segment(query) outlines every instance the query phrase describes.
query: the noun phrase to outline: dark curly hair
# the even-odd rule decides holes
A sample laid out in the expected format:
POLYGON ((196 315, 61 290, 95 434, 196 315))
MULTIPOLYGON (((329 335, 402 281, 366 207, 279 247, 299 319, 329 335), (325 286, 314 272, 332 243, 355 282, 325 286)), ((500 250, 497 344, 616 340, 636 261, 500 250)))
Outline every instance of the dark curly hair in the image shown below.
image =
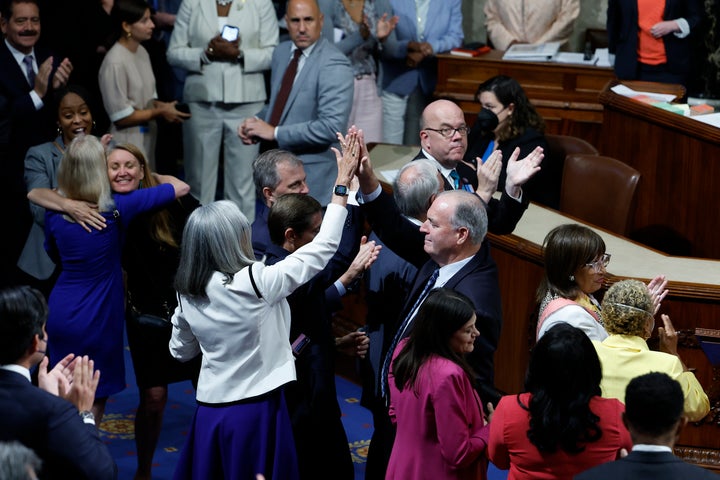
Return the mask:
POLYGON ((501 127, 497 134, 500 143, 520 136, 525 132, 526 128, 531 127, 543 134, 545 127, 545 122, 530 102, 520 84, 512 78, 504 75, 498 75, 487 80, 479 86, 475 95, 476 101, 480 103, 480 95, 484 92, 492 92, 506 109, 510 104, 514 104, 513 113, 501 127))
POLYGON ((530 442, 542 452, 554 453, 559 449, 571 454, 582 452, 586 443, 597 441, 601 438, 602 432, 598 425, 599 417, 591 411, 589 404, 592 397, 601 395, 600 381, 602 376, 600 362, 595 349, 587 335, 579 329, 565 323, 559 323, 551 328, 538 341, 532 352, 525 383, 525 390, 532 395, 528 405, 523 405, 518 395, 520 406, 531 413, 527 435, 530 442))

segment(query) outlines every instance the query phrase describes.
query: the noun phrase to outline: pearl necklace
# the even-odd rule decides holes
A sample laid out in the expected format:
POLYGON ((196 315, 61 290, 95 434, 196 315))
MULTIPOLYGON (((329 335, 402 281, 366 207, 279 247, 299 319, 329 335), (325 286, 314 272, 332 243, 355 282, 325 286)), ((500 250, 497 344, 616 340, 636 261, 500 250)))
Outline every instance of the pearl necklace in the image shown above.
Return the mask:
POLYGON ((233 0, 216 0, 216 3, 221 6, 226 6, 232 3, 233 0))

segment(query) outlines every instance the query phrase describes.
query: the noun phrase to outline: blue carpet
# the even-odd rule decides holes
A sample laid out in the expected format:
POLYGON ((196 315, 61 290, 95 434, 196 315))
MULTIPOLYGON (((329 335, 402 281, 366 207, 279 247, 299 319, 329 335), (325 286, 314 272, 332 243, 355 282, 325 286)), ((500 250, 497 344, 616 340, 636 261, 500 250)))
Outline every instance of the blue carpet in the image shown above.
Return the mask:
MULTIPOLYGON (((118 466, 119 472, 118 480, 132 480, 136 467, 136 455, 134 439, 134 420, 138 396, 129 350, 126 347, 125 356, 127 387, 124 391, 108 400, 106 412, 100 427, 101 434, 118 466)), ((182 450, 195 407, 194 390, 190 381, 169 385, 168 403, 165 414, 161 436, 154 456, 153 479, 171 479, 179 455, 182 450)), ((359 403, 361 387, 337 375, 338 401, 341 407, 343 424, 346 430, 354 464, 356 480, 364 480, 365 466, 367 450, 372 433, 372 415, 359 403)), ((508 472, 499 470, 491 465, 488 473, 489 480, 505 480, 508 472)))

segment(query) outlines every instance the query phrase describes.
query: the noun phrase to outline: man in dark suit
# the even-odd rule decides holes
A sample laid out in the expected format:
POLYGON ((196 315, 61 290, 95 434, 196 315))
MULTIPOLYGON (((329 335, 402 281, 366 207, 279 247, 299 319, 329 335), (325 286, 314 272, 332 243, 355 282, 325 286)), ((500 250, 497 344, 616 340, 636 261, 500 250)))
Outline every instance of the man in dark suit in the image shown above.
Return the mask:
MULTIPOLYGON (((466 295, 472 300, 476 310, 477 327, 482 334, 476 339, 474 351, 467 358, 477 376, 476 381, 482 402, 497 402, 501 394, 494 388, 494 352, 498 344, 502 321, 501 303, 496 266, 484 241, 491 212, 508 217, 514 209, 515 224, 526 207, 514 199, 521 195, 520 187, 536 172, 542 155, 519 162, 514 157, 509 160, 509 182, 506 186, 507 191, 492 210, 485 211, 485 205, 479 196, 464 190, 440 192, 429 204, 425 219, 420 227, 402 216, 393 198, 382 190, 369 161, 364 160, 359 174, 361 206, 374 231, 387 247, 419 269, 396 323, 388 328, 384 335, 397 339, 399 329, 405 328, 398 336, 407 336, 411 329, 414 312, 427 283, 436 271, 440 272, 433 287, 451 288, 466 295)), ((380 423, 371 441, 368 459, 368 472, 372 465, 373 478, 381 478, 389 455, 388 446, 392 445, 393 431, 388 421, 380 423), (376 461, 385 464, 378 467, 376 461)), ((384 363, 392 353, 393 341, 382 355, 384 363)), ((437 175, 437 171, 431 171, 424 176, 437 175)), ((497 219, 498 225, 508 221, 497 219)))
POLYGON ((5 236, 5 247, 0 258, 0 287, 18 283, 18 271, 16 264, 28 234, 31 223, 31 219, 23 176, 25 155, 29 147, 51 140, 55 137, 56 114, 48 104, 52 90, 66 84, 73 67, 68 59, 56 63, 48 51, 35 47, 41 32, 39 10, 37 0, 2 0, 0 26, 5 37, 4 41, 0 41, 0 138, 0 157, 3 161, 3 184, 0 190, 0 202, 4 208, 7 224, 14 226, 5 236))
POLYGON ((623 421, 631 436, 634 445, 630 454, 619 460, 594 467, 576 476, 576 480, 635 479, 673 480, 680 479, 717 479, 716 475, 705 469, 685 463, 674 455, 672 449, 687 421, 683 414, 684 395, 680 384, 664 373, 654 372, 634 378, 627 386, 625 398, 626 409, 623 415, 623 421))
POLYGON ((276 142, 278 147, 291 151, 302 159, 308 176, 307 183, 315 198, 323 205, 329 204, 333 187, 332 182, 336 174, 336 161, 331 147, 337 144, 336 133, 346 130, 353 97, 353 74, 347 57, 326 39, 321 37, 323 16, 315 0, 289 0, 287 7, 286 19, 291 41, 281 43, 275 50, 272 60, 271 96, 268 105, 254 117, 246 119, 238 128, 238 133, 245 143, 257 141, 276 142), (286 71, 292 72, 291 67, 296 68, 298 72, 288 80, 292 86, 283 105, 283 87, 286 71))
POLYGON ((45 354, 48 341, 45 325, 48 313, 47 305, 40 291, 24 286, 0 290, 0 412, 0 441, 18 441, 35 451, 43 462, 43 478, 115 479, 117 475, 117 468, 106 446, 100 438, 90 409, 93 403, 100 372, 93 372, 93 362, 86 357, 73 358, 72 354, 63 359, 53 370, 47 372, 48 360, 45 354), (30 382, 30 369, 39 364, 39 389, 30 382))

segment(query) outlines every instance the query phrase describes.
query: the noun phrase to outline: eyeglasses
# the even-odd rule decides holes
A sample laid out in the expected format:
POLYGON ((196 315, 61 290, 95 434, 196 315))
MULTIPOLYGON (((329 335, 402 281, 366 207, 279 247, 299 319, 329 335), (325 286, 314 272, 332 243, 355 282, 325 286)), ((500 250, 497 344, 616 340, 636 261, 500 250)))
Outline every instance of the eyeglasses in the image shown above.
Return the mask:
POLYGON ((590 263, 585 264, 585 266, 593 269, 597 272, 601 271, 601 269, 607 267, 611 258, 611 254, 605 253, 600 258, 600 259, 590 263))
POLYGON ((466 126, 455 128, 447 127, 439 129, 428 128, 424 128, 424 130, 428 130, 433 131, 439 133, 442 137, 447 138, 452 138, 456 132, 463 136, 467 136, 470 130, 470 128, 466 126))

